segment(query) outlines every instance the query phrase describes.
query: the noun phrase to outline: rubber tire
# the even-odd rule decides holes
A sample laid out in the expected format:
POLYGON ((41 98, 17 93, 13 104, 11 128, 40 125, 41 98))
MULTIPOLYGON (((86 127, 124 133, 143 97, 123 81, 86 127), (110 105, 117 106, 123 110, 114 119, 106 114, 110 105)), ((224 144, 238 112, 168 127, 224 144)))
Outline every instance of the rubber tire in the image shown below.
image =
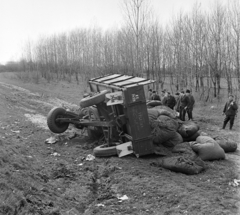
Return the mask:
POLYGON ((102 144, 104 145, 101 145, 97 147, 94 148, 93 151, 94 156, 99 157, 106 157, 113 156, 117 155, 117 151, 116 146, 107 147, 106 148, 107 144, 102 144))
POLYGON ((100 103, 104 101, 105 101, 105 94, 109 93, 109 91, 108 90, 104 90, 102 91, 98 94, 91 97, 87 97, 82 99, 80 102, 80 106, 83 108, 95 105, 100 103))
POLYGON ((47 116, 47 124, 49 128, 53 133, 57 133, 57 134, 65 132, 68 128, 69 127, 69 123, 56 123, 56 119, 60 116, 64 116, 64 115, 66 111, 65 109, 57 107, 56 107, 51 110, 50 111, 47 116))
MULTIPOLYGON (((103 133, 101 127, 96 127, 95 126, 96 130, 94 130, 87 128, 88 137, 91 139, 95 140, 100 138, 101 137, 103 133)), ((91 114, 95 117, 92 119, 100 121, 100 119, 97 108, 91 107, 90 107, 88 111, 88 113, 90 116, 91 114)), ((89 120, 92 121, 91 118, 91 116, 90 117, 89 115, 89 120)))

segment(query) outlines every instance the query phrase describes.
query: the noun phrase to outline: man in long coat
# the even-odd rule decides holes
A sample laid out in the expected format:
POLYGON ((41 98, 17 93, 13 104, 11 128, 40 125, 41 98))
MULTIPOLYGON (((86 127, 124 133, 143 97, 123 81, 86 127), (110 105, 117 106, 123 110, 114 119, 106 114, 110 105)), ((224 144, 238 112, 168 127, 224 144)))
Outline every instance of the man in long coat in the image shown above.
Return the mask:
POLYGON ((180 104, 180 119, 183 121, 185 121, 185 116, 187 112, 187 110, 189 106, 190 103, 189 100, 188 96, 186 95, 184 91, 181 91, 180 104))
POLYGON ((231 95, 230 94, 228 102, 226 102, 226 103, 223 110, 223 115, 225 115, 225 119, 224 120, 222 129, 225 129, 226 126, 229 121, 230 121, 230 125, 229 129, 231 130, 233 126, 235 117, 236 117, 238 106, 236 102, 234 101, 234 97, 235 96, 231 95))
POLYGON ((186 95, 188 96, 189 100, 189 104, 187 110, 187 112, 189 120, 193 120, 193 118, 192 113, 195 102, 195 100, 193 96, 190 91, 191 90, 186 90, 186 95))

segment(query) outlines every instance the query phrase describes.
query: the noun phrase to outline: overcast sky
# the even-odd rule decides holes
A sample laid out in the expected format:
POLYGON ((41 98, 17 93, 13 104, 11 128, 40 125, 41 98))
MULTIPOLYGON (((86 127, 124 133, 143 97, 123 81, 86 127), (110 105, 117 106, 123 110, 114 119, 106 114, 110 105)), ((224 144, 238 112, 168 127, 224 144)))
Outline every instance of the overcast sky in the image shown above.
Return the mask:
MULTIPOLYGON (((104 29, 120 26, 123 21, 122 10, 121 4, 123 0, 0 0, 0 63, 5 63, 11 60, 16 60, 20 57, 22 48, 27 41, 34 41, 41 36, 60 32, 64 32, 81 27, 89 27, 98 26, 104 29)), ((155 15, 162 24, 167 23, 173 15, 181 12, 189 12, 196 0, 148 0, 151 2, 155 15)), ((209 10, 213 5, 213 1, 220 1, 225 4, 228 0, 198 0, 204 9, 209 10)))

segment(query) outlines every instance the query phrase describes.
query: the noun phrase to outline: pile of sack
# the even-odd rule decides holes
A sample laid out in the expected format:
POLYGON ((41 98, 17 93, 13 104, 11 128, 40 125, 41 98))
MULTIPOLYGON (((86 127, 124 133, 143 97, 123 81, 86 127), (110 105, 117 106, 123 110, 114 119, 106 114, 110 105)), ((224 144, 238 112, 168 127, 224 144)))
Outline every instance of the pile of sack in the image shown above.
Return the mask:
POLYGON ((187 174, 197 174, 204 170, 206 166, 203 161, 209 161, 216 160, 225 159, 225 152, 232 152, 236 151, 237 147, 237 143, 226 138, 220 137, 214 137, 214 138, 207 136, 199 131, 199 126, 195 122, 191 121, 183 122, 177 118, 177 113, 171 109, 165 106, 157 106, 148 110, 149 119, 149 123, 151 128, 153 139, 154 146, 156 154, 165 155, 168 156, 160 160, 157 165, 171 170, 177 172, 181 172, 187 174))
POLYGON ((178 144, 187 141, 195 141, 196 139, 200 134, 199 130, 199 126, 195 123, 191 121, 185 122, 182 121, 177 118, 177 113, 173 110, 168 107, 164 106, 158 106, 148 110, 149 122, 151 128, 153 139, 153 143, 156 145, 162 145, 168 147, 173 147, 178 144))

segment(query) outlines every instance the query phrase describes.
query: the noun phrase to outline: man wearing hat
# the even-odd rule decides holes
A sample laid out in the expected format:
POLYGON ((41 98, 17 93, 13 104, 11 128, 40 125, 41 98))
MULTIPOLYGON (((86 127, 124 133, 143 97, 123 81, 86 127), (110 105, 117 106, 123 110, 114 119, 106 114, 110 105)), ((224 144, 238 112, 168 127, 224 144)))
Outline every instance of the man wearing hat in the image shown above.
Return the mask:
POLYGON ((175 92, 175 96, 176 104, 174 108, 179 114, 180 112, 180 97, 181 99, 180 94, 178 91, 176 94, 175 92))
POLYGON ((188 118, 189 120, 193 120, 193 118, 192 113, 195 102, 195 100, 189 89, 187 89, 186 92, 186 94, 189 99, 189 104, 187 110, 188 118))
POLYGON ((155 90, 152 92, 152 95, 151 100, 156 100, 161 101, 160 96, 159 98, 159 94, 158 96, 155 90))
POLYGON ((229 99, 227 103, 226 101, 225 107, 224 105, 223 115, 225 115, 225 119, 224 120, 222 129, 226 129, 225 128, 227 124, 229 120, 230 121, 230 125, 229 129, 231 130, 233 126, 235 117, 237 113, 238 106, 236 102, 234 101, 234 97, 233 95, 229 95, 229 99))
POLYGON ((180 119, 183 121, 185 121, 185 115, 186 115, 189 104, 190 104, 188 96, 186 95, 184 91, 181 91, 180 96, 181 94, 180 101, 180 119))
POLYGON ((169 108, 173 109, 176 104, 176 100, 174 96, 170 94, 172 93, 168 92, 167 93, 167 98, 166 96, 167 100, 166 98, 166 104, 169 108))

